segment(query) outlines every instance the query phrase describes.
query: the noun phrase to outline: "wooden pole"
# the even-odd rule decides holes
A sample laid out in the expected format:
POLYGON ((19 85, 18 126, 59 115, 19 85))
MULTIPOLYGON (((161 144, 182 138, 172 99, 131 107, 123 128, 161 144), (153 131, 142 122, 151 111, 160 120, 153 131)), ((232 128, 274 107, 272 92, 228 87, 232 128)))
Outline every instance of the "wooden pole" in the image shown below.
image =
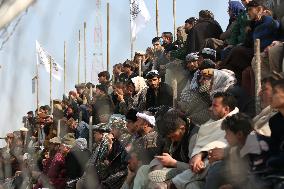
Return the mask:
POLYGON ((64 41, 64 94, 66 94, 66 41, 64 41))
POLYGON ((92 127, 92 121, 93 117, 91 116, 90 115, 89 122, 89 142, 88 140, 89 144, 89 149, 91 153, 92 151, 92 149, 93 145, 92 147, 93 135, 93 127, 92 129, 93 125, 92 127))
POLYGON ((160 32, 159 29, 160 31, 159 24, 159 8, 158 10, 159 4, 159 0, 156 0, 156 34, 158 38, 160 32))
POLYGON ((110 16, 109 3, 107 3, 107 70, 109 73, 110 59, 110 16))
POLYGON ((80 31, 79 29, 79 33, 78 46, 78 82, 76 83, 80 84, 80 46, 81 41, 80 37, 81 39, 80 35, 80 31))
POLYGON ((261 110, 260 105, 260 100, 258 95, 261 89, 261 66, 260 49, 260 41, 261 40, 257 39, 255 41, 254 51, 255 49, 255 59, 256 63, 255 72, 255 93, 256 101, 255 99, 256 104, 255 105, 257 115, 260 111, 261 110))
MULTIPOLYGON (((39 109, 39 75, 38 66, 38 62, 36 65, 36 103, 37 113, 39 109)), ((37 62, 38 60, 38 54, 37 56, 37 62)))
POLYGON ((86 61, 87 63, 86 58, 86 22, 84 22, 84 70, 85 80, 84 80, 86 84, 87 82, 87 65, 86 61))
MULTIPOLYGON (((49 57, 50 71, 50 103, 51 111, 53 109, 52 104, 52 60, 50 55, 49 57)), ((53 113, 52 111, 51 113, 53 113)))
POLYGON ((140 57, 138 61, 139 61, 139 76, 142 77, 142 61, 140 57))
POLYGON ((174 31, 173 34, 174 32, 174 37, 173 38, 175 42, 176 38, 176 0, 173 0, 173 19, 174 27, 174 31))
POLYGON ((175 77, 172 81, 173 95, 173 108, 176 108, 177 96, 177 80, 175 77))
POLYGON ((132 36, 132 10, 133 12, 132 7, 132 3, 131 5, 132 1, 130 0, 129 0, 130 4, 130 43, 131 47, 130 48, 130 52, 131 56, 130 57, 132 61, 133 57, 133 53, 134 47, 134 42, 132 36))

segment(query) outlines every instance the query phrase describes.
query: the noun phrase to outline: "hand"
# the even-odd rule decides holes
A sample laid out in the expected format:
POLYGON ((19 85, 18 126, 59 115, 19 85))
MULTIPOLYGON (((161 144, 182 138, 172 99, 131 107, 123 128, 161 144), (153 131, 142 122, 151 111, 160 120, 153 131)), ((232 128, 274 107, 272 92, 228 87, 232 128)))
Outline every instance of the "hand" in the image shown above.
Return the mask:
POLYGON ((132 185, 131 184, 133 181, 136 175, 136 173, 130 170, 128 166, 127 169, 128 167, 128 172, 126 180, 126 182, 128 185, 132 185))
POLYGON ((218 161, 224 159, 224 149, 222 148, 215 148, 211 150, 209 150, 208 155, 209 163, 214 163, 212 162, 218 161))
POLYGON ((124 100, 124 95, 122 94, 118 94, 117 92, 117 98, 119 102, 123 102, 124 100))
POLYGON ((205 165, 203 161, 202 160, 202 154, 200 153, 198 154, 197 154, 191 158, 190 162, 190 166, 191 170, 195 173, 199 173, 203 171, 205 167, 205 165))
POLYGON ((162 156, 155 156, 155 158, 159 160, 163 166, 168 167, 176 167, 177 161, 171 157, 168 153, 163 153, 162 156))

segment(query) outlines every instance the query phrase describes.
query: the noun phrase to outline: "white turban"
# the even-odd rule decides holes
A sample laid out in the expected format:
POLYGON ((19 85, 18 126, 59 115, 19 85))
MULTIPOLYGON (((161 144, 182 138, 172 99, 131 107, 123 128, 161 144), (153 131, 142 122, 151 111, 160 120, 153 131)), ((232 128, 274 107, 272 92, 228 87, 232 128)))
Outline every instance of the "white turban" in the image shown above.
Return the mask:
POLYGON ((155 117, 154 116, 150 116, 144 113, 139 113, 139 112, 135 115, 138 117, 143 119, 147 121, 150 125, 155 126, 155 117))

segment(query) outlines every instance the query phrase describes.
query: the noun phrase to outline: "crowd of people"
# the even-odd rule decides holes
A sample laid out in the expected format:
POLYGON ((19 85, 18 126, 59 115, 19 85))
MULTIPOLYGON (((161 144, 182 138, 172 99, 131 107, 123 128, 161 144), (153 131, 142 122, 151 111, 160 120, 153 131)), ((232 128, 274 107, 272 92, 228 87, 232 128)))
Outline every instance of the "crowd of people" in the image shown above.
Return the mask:
POLYGON ((0 188, 33 189, 43 188, 68 189, 188 189, 284 189, 284 88, 283 59, 284 54, 283 39, 283 2, 267 0, 246 0, 238 1, 230 0, 228 6, 229 24, 225 32, 214 18, 214 14, 208 10, 201 10, 198 18, 191 17, 185 20, 184 26, 178 27, 175 42, 171 32, 163 32, 161 37, 153 37, 151 46, 144 52, 136 52, 134 58, 114 65, 112 79, 108 71, 103 71, 98 74, 98 84, 86 83, 77 84, 63 99, 53 100, 52 106, 41 106, 34 111, 29 111, 23 118, 24 127, 6 135, 5 140, 7 144, 0 152, 0 188), (258 63, 261 68, 261 90, 258 95, 255 91, 255 76, 258 63), (254 43, 255 39, 260 39, 260 63, 254 53, 254 43), (260 111, 256 104, 257 95, 260 100, 260 111))

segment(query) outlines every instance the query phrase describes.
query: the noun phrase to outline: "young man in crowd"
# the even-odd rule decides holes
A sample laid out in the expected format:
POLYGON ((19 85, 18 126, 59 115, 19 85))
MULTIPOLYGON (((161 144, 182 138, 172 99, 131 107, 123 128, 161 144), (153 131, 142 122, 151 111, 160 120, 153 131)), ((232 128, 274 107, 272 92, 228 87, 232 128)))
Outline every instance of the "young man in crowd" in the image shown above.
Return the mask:
POLYGON ((152 108, 156 108, 163 105, 168 106, 172 106, 173 104, 173 91, 171 87, 165 83, 164 84, 161 80, 161 78, 157 70, 155 70, 148 72, 148 74, 146 76, 149 87, 146 94, 146 109, 152 108))
POLYGON ((271 131, 271 135, 270 150, 272 156, 268 161, 268 166, 274 169, 283 169, 284 167, 284 150, 283 146, 284 142, 284 129, 283 125, 284 121, 284 80, 280 80, 275 82, 272 86, 273 86, 273 92, 271 106, 272 108, 277 110, 279 112, 273 116, 269 121, 269 126, 271 131))

